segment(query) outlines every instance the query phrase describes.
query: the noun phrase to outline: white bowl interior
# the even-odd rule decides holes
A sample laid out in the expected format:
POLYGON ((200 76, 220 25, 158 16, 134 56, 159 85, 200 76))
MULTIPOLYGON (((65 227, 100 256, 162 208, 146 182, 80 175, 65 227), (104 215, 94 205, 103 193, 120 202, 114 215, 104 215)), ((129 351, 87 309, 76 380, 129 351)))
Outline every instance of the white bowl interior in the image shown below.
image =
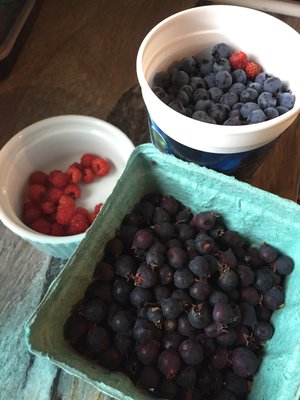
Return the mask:
POLYGON ((112 167, 109 174, 101 178, 97 178, 93 183, 81 185, 82 195, 76 202, 78 206, 84 206, 92 212, 96 204, 105 202, 123 171, 134 146, 124 133, 110 124, 92 117, 78 116, 60 116, 44 120, 30 126, 13 137, 3 148, 0 153, 0 182, 1 186, 0 197, 0 216, 4 224, 22 237, 39 241, 74 241, 74 237, 58 238, 37 233, 26 227, 20 220, 22 205, 24 201, 24 194, 30 173, 37 170, 42 170, 48 173, 56 169, 64 170, 75 161, 79 162, 81 157, 85 153, 93 153, 107 159, 112 167))
POLYGON ((168 135, 179 142, 196 149, 217 152, 235 152, 247 150, 261 146, 275 139, 292 123, 299 113, 300 109, 300 60, 295 50, 300 47, 300 35, 292 28, 278 19, 265 13, 244 7, 217 5, 211 5, 187 10, 171 16, 160 23, 150 31, 141 44, 137 59, 137 74, 142 90, 144 100, 151 116, 157 125, 168 135), (245 51, 251 59, 260 63, 265 71, 282 79, 297 97, 294 108, 282 116, 259 124, 234 127, 206 124, 181 115, 168 107, 155 96, 151 89, 151 85, 154 74, 159 71, 164 70, 174 61, 186 56, 196 55, 202 53, 204 57, 210 55, 213 46, 220 42, 228 43, 233 49, 245 51), (199 136, 204 131, 208 134, 199 136), (189 132, 184 136, 182 132, 189 132))

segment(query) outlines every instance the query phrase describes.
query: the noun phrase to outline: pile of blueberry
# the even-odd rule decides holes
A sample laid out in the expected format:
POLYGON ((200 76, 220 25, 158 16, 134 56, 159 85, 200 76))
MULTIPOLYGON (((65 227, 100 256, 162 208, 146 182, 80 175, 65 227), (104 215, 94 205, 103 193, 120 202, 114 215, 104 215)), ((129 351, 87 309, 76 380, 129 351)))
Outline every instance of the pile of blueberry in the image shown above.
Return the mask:
POLYGON ((131 378, 136 386, 154 396, 169 399, 234 400, 245 399, 250 390, 253 377, 259 367, 265 342, 273 337, 274 329, 270 319, 273 312, 284 306, 284 296, 283 283, 286 275, 290 274, 294 267, 293 260, 265 242, 255 247, 247 242, 238 232, 228 229, 223 218, 214 211, 203 211, 195 215, 170 195, 155 194, 145 195, 132 211, 126 215, 116 235, 106 245, 103 257, 97 262, 93 280, 87 288, 83 298, 74 308, 64 327, 64 334, 75 350, 111 371, 122 371, 131 378))
POLYGON ((152 89, 159 99, 178 112, 184 115, 203 122, 221 125, 237 125, 254 124, 275 118, 293 108, 295 101, 295 95, 287 88, 285 83, 279 78, 262 70, 261 66, 254 62, 248 60, 244 52, 232 52, 231 48, 225 43, 218 43, 213 47, 210 58, 204 58, 200 55, 186 57, 171 64, 167 71, 160 71, 153 76, 152 89), (246 63, 242 62, 246 59, 246 63))

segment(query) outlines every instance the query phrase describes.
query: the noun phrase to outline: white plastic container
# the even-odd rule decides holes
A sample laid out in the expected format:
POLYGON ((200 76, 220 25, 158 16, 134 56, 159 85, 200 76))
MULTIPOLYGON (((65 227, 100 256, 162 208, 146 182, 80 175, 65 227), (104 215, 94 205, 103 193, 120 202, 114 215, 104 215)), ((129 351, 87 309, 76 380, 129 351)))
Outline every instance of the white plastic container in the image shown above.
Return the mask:
POLYGON ((300 49, 300 35, 292 28, 278 19, 263 12, 244 7, 225 5, 212 5, 189 9, 169 17, 161 22, 150 31, 144 39, 139 49, 137 57, 137 75, 142 91, 143 98, 149 113, 152 140, 156 146, 168 153, 172 153, 181 158, 227 173, 234 173, 237 169, 257 167, 276 139, 289 127, 299 114, 300 108, 300 61, 296 49, 300 49), (196 55, 202 52, 204 56, 210 55, 212 47, 219 42, 225 42, 234 49, 244 51, 253 60, 261 64, 265 71, 281 78, 297 97, 293 109, 276 118, 257 124, 238 126, 227 126, 204 123, 185 116, 173 110, 160 100, 151 89, 153 77, 156 72, 167 69, 172 62, 186 56, 196 55))

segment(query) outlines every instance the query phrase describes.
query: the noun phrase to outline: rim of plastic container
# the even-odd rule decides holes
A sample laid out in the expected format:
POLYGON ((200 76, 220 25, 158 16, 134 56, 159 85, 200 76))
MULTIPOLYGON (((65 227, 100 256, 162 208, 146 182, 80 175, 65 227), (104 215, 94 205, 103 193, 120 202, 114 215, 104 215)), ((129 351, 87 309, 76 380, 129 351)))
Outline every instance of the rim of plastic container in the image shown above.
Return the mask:
MULTIPOLYGON (((300 34, 294 29, 286 23, 271 15, 261 11, 243 6, 229 5, 206 5, 208 6, 196 7, 181 11, 170 16, 161 21, 148 32, 141 43, 137 54, 136 63, 136 70, 139 83, 143 92, 145 92, 152 102, 156 102, 166 115, 166 119, 176 119, 181 126, 185 125, 185 131, 189 132, 189 127, 192 129, 208 129, 215 140, 222 140, 224 134, 234 137, 243 136, 253 134, 253 127, 255 126, 256 135, 261 131, 265 129, 270 129, 275 126, 282 125, 287 125, 284 130, 296 119, 300 112, 300 100, 296 98, 296 102, 293 108, 285 113, 273 119, 255 124, 232 126, 210 124, 195 120, 179 113, 171 108, 158 98, 152 90, 144 75, 143 62, 144 54, 149 42, 154 35, 158 34, 162 27, 168 24, 172 24, 184 15, 198 13, 200 14, 210 9, 218 10, 219 14, 223 11, 235 10, 235 12, 251 13, 254 15, 260 15, 270 19, 283 26, 293 34, 299 38, 299 46, 300 44, 300 34)), ((194 132, 183 135, 176 132, 163 132, 178 142, 197 149, 197 146, 193 146, 199 139, 194 132)), ((239 151, 245 151, 260 147, 276 139, 282 133, 280 132, 277 136, 263 141, 257 144, 245 146, 244 150, 240 149, 239 151)), ((205 150, 214 152, 213 146, 210 151, 207 147, 205 150)), ((226 145, 223 150, 226 154, 226 145)), ((158 123, 159 127, 164 130, 158 123)), ((157 123, 154 118, 154 122, 157 123)))
MULTIPOLYGON (((101 130, 109 132, 110 136, 114 138, 125 153, 127 152, 129 156, 135 147, 127 135, 118 128, 111 124, 103 120, 94 117, 81 115, 63 115, 46 118, 30 125, 26 127, 12 137, 3 147, 0 152, 0 166, 7 152, 11 153, 21 139, 38 132, 44 127, 49 127, 64 123, 67 124, 71 122, 86 123, 90 126, 93 126, 97 130, 101 129, 101 130)), ((86 232, 80 234, 67 236, 56 236, 48 235, 37 232, 26 226, 14 212, 15 218, 19 221, 19 225, 5 212, 5 206, 10 207, 3 192, 3 188, 0 187, 0 219, 7 228, 24 239, 33 242, 45 244, 69 244, 81 241, 84 237, 86 232)), ((0 185, 3 180, 3 176, 5 173, 5 168, 1 168, 0 173, 0 185)))

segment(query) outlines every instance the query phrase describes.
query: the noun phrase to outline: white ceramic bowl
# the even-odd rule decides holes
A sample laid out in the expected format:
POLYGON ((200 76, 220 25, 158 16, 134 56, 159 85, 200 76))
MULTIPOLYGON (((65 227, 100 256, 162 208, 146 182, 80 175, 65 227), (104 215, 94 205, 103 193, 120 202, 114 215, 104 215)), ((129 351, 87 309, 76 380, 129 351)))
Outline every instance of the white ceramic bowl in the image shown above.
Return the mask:
POLYGON ((20 219, 22 205, 24 200, 23 195, 30 173, 36 170, 41 170, 49 172, 55 169, 65 169, 74 162, 79 160, 84 153, 94 153, 109 160, 111 167, 109 174, 102 178, 95 180, 92 184, 84 185, 78 204, 92 210, 97 203, 105 202, 123 171, 134 146, 128 137, 121 131, 107 122, 89 116, 69 115, 44 119, 24 129, 18 133, 1 149, 0 156, 0 218, 5 226, 38 249, 52 256, 65 259, 69 258, 85 235, 85 233, 77 235, 57 237, 41 234, 27 227, 20 219))
POLYGON ((226 5, 208 5, 210 6, 197 7, 180 12, 163 20, 148 33, 142 42, 137 55, 137 74, 144 100, 150 116, 151 138, 155 145, 168 153, 172 153, 181 158, 225 172, 261 157, 263 152, 283 133, 296 118, 300 111, 300 60, 295 50, 300 48, 300 34, 280 20, 266 13, 245 7, 226 5), (171 63, 184 57, 201 54, 205 57, 211 57, 211 51, 214 45, 223 42, 227 43, 234 50, 241 50, 248 54, 250 59, 259 63, 265 71, 282 79, 297 97, 293 109, 276 118, 257 124, 238 126, 229 126, 209 124, 187 117, 175 111, 160 100, 151 89, 154 73, 167 69, 171 63))

